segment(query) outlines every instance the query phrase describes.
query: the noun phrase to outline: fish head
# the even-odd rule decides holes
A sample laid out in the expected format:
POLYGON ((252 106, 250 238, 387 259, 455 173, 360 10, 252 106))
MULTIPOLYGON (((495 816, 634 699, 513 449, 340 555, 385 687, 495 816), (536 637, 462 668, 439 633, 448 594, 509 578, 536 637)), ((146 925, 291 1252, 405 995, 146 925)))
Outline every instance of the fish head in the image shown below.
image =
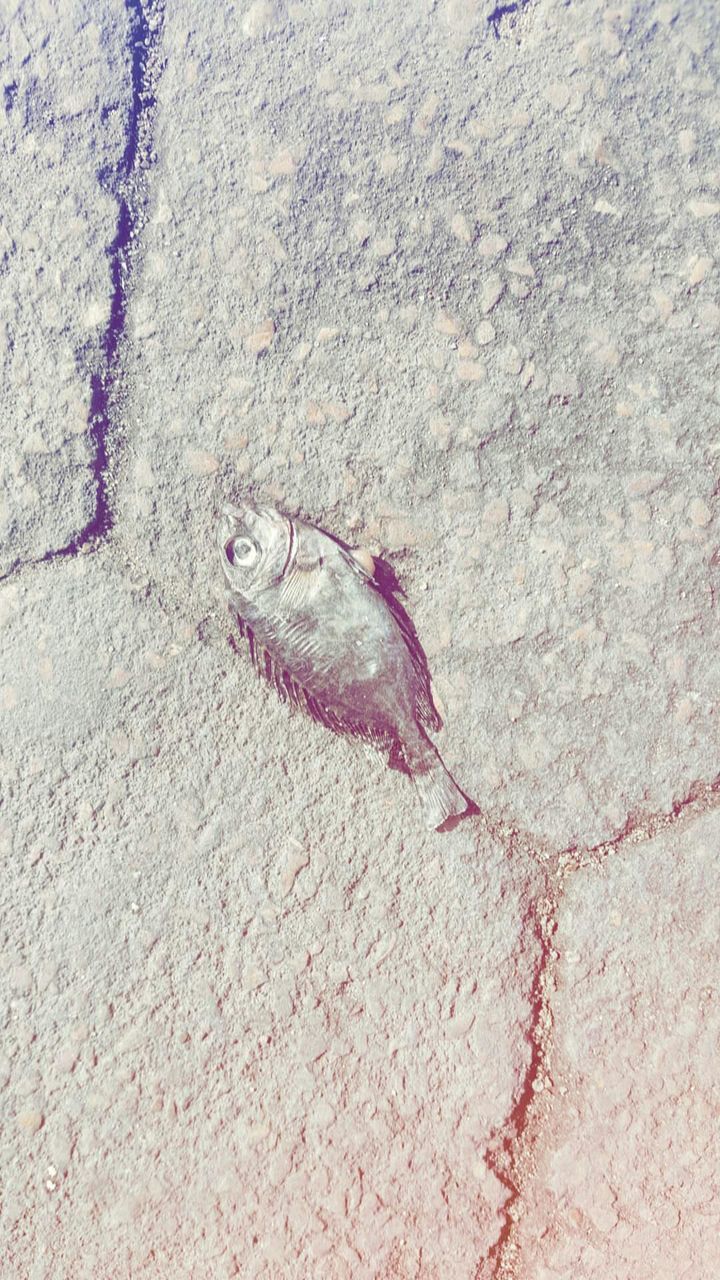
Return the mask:
POLYGON ((218 525, 217 537, 226 583, 232 592, 249 600, 259 591, 282 578, 290 563, 294 545, 293 523, 288 516, 274 508, 258 505, 248 499, 223 505, 218 525))

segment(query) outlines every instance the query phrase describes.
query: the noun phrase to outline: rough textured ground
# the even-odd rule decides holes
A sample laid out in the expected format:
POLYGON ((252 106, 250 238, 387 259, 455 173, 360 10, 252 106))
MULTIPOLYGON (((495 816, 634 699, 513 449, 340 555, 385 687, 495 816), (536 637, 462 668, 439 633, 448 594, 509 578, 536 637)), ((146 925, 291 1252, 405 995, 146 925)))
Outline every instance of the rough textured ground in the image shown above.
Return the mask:
POLYGON ((605 1278, 609 1275, 651 1280, 716 1275, 720 1234, 720 1145, 717 1132, 718 1047, 720 1042, 720 1009, 717 986, 717 942, 720 931, 720 819, 716 811, 659 834, 653 841, 618 850, 600 866, 574 874, 563 900, 554 941, 557 954, 557 987, 554 999, 553 1090, 532 1172, 524 1183, 518 1240, 517 1274, 543 1278, 565 1275, 605 1278))
POLYGON ((466 1280, 714 1275, 717 1270, 717 908, 720 310, 719 301, 718 11, 715 4, 429 1, 397 6, 270 0, 208 5, 97 0, 95 6, 0 3, 1 161, 0 680, 2 1097, 0 1259, 8 1277, 334 1276, 466 1280), (402 580, 445 713, 442 754, 483 813, 447 836, 425 835, 408 782, 279 704, 228 646, 212 530, 221 500, 249 489, 387 555, 402 580))
POLYGON ((2 154, 2 207, 0 211, 0 365, 3 389, 3 410, 0 430, 0 574, 26 559, 72 543, 94 511, 92 385, 98 350, 111 323, 112 292, 107 250, 117 234, 118 205, 108 177, 121 163, 127 144, 127 125, 131 102, 127 16, 122 5, 97 6, 94 18, 88 20, 88 6, 73 0, 59 6, 3 0, 0 10, 0 69, 4 99, 0 117, 0 146, 2 154))

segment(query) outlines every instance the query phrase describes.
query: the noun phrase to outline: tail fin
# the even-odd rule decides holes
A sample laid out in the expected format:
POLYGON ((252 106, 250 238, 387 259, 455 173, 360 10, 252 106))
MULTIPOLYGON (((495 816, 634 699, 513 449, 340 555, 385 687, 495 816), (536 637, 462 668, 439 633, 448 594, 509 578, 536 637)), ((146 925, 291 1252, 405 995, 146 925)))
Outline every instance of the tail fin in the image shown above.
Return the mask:
POLYGON ((438 754, 427 770, 415 772, 412 775, 423 809, 428 829, 451 830, 462 818, 479 812, 478 806, 463 793, 445 767, 438 754))

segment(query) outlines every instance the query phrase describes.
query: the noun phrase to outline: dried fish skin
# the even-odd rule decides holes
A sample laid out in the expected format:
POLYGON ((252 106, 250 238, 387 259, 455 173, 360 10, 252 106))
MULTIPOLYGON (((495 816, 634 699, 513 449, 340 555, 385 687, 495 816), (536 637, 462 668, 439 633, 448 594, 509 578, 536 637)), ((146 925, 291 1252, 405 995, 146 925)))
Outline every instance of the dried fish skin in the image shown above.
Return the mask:
POLYGON ((333 731, 357 737, 386 754, 391 765, 413 776, 429 828, 444 828, 477 808, 462 792, 444 766, 426 731, 440 729, 441 720, 433 704, 426 662, 410 619, 395 599, 381 590, 375 577, 372 557, 354 554, 344 543, 307 521, 287 515, 280 510, 247 500, 223 506, 216 533, 229 607, 260 674, 273 683, 281 697, 294 702, 333 731))

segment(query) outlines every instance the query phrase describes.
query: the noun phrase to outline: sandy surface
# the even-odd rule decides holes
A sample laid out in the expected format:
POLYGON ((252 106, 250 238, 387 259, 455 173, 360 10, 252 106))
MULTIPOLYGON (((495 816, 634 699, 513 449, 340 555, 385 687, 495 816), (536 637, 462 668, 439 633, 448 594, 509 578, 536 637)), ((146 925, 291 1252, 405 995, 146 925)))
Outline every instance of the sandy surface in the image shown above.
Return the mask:
POLYGON ((2 1274, 11 1277, 394 1277, 442 1280, 709 1278, 718 1270, 718 744, 720 185, 717 6, 713 3, 407 3, 120 4, 5 3, 0 6, 0 358, 3 363, 0 427, 0 842, 5 870, 0 895, 2 1274), (221 501, 250 490, 388 556, 404 586, 446 720, 437 745, 482 812, 446 836, 426 834, 408 781, 279 703, 230 646, 212 530, 221 501))

